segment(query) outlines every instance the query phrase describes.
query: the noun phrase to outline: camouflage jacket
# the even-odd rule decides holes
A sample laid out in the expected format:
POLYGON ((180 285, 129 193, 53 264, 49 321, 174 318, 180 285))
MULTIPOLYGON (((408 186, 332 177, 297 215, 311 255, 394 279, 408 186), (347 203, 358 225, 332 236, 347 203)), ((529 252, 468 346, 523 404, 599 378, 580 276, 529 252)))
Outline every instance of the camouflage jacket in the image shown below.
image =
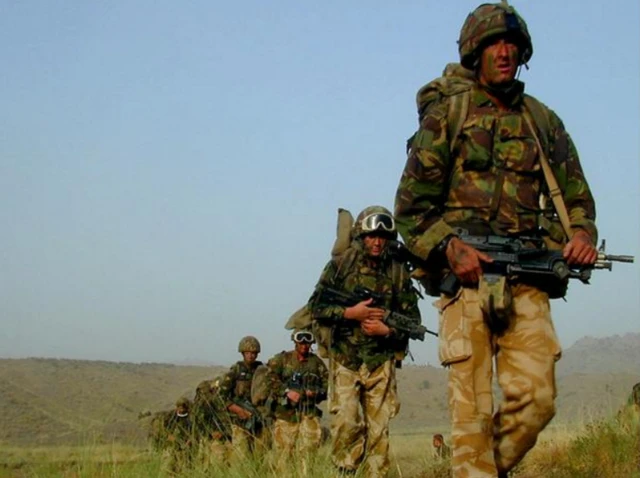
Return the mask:
POLYGON ((193 403, 192 414, 196 431, 201 438, 213 438, 221 440, 230 437, 230 418, 229 413, 224 406, 224 402, 219 392, 219 385, 222 381, 222 378, 213 380, 205 380, 198 385, 193 403))
POLYGON ((191 414, 184 417, 178 417, 174 409, 170 411, 160 412, 155 415, 151 422, 150 437, 153 445, 156 450, 171 449, 176 450, 185 450, 193 444, 194 440, 194 429, 191 414))
POLYGON ((349 369, 356 370, 364 363, 369 370, 374 370, 383 363, 394 358, 398 351, 405 352, 408 342, 408 338, 396 330, 389 338, 363 335, 358 321, 343 319, 345 307, 320 301, 318 291, 324 286, 351 293, 358 287, 364 287, 384 296, 384 303, 376 306, 415 318, 417 323, 421 321, 417 301, 417 293, 412 284, 409 273, 403 265, 394 285, 392 258, 386 253, 378 260, 373 260, 365 255, 361 247, 353 247, 339 259, 333 259, 325 266, 310 302, 314 319, 331 325, 333 329, 330 350, 330 356, 349 369))
MULTIPOLYGON (((469 229, 471 233, 508 235, 529 231, 539 226, 550 230, 558 241, 562 239, 562 231, 547 219, 553 211, 549 205, 541 210, 540 199, 541 193, 546 194, 546 184, 539 160, 539 152, 533 134, 523 118, 523 93, 516 95, 506 111, 500 111, 487 94, 476 84, 471 90, 468 112, 452 153, 448 121, 449 98, 444 98, 430 107, 421 118, 420 128, 413 138, 407 162, 397 191, 395 209, 398 229, 410 249, 421 258, 427 259, 433 249, 458 226, 469 229)), ((576 149, 558 116, 547 108, 550 126, 549 137, 540 143, 548 145, 547 155, 566 205, 572 228, 584 228, 596 241, 595 204, 581 167, 576 149)))
POLYGON ((327 398, 328 380, 328 372, 324 362, 316 355, 311 352, 305 361, 298 360, 296 350, 280 353, 269 360, 268 364, 271 374, 271 388, 277 400, 275 411, 275 418, 297 423, 301 416, 321 416, 321 412, 316 405, 327 398), (295 390, 301 394, 301 400, 296 404, 292 404, 286 397, 288 390, 295 390), (305 394, 307 390, 315 393, 314 398, 307 398, 305 394))
POLYGON ((233 403, 239 401, 246 401, 251 402, 251 388, 253 375, 262 362, 256 361, 250 366, 243 361, 237 361, 224 376, 220 385, 219 394, 224 404, 224 408, 228 408, 233 403))

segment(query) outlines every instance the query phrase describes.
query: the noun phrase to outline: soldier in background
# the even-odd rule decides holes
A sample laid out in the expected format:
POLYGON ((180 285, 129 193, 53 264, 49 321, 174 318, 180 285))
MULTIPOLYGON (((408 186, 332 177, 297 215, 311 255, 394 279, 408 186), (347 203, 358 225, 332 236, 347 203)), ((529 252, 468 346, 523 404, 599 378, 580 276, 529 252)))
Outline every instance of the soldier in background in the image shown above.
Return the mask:
POLYGON ((433 456, 438 460, 446 460, 450 459, 451 454, 451 450, 449 446, 444 442, 443 434, 434 434, 432 442, 433 448, 433 456))
POLYGON ((175 409, 169 412, 161 412, 152 423, 154 436, 158 438, 153 442, 157 449, 162 450, 162 471, 170 476, 174 476, 182 472, 191 466, 196 444, 193 422, 190 415, 191 403, 187 398, 181 398, 176 402, 175 409))
POLYGON ((274 446, 280 470, 294 451, 298 453, 301 459, 305 459, 313 451, 318 449, 322 441, 322 432, 320 421, 322 412, 316 405, 327 398, 328 372, 322 360, 311 352, 311 345, 316 342, 312 331, 294 331, 291 336, 295 346, 294 350, 280 353, 269 360, 268 364, 272 379, 272 389, 276 399, 274 431, 273 429, 274 446))
POLYGON ((246 336, 241 339, 238 346, 238 352, 242 354, 243 359, 234 364, 224 376, 220 385, 219 394, 224 404, 225 409, 231 414, 231 429, 233 449, 240 456, 246 457, 257 445, 256 438, 260 439, 262 424, 262 418, 251 402, 251 395, 252 381, 256 371, 262 364, 257 358, 261 349, 259 340, 252 336, 246 336))
POLYGON ((200 460, 207 469, 210 465, 226 463, 228 451, 228 444, 231 438, 231 424, 229 413, 225 408, 224 403, 219 393, 222 377, 218 377, 212 380, 206 380, 200 383, 197 388, 193 406, 193 415, 200 444, 199 450, 200 460))
POLYGON ((371 206, 363 210, 356 219, 351 232, 352 242, 348 249, 328 263, 323 271, 310 302, 314 322, 331 329, 331 340, 329 346, 331 390, 329 404, 331 416, 332 460, 340 472, 355 473, 362 464, 366 477, 385 476, 389 469, 389 421, 396 415, 399 408, 397 393, 395 368, 406 353, 409 337, 397 330, 388 327, 383 321, 387 310, 398 312, 415 319, 420 324, 420 315, 417 305, 417 293, 413 287, 409 273, 402 262, 396 260, 387 248, 388 242, 397 236, 394 218, 385 207, 371 206), (381 304, 372 305, 372 300, 363 301, 354 306, 347 307, 325 301, 321 292, 324 286, 350 294, 359 286, 384 296, 381 304))

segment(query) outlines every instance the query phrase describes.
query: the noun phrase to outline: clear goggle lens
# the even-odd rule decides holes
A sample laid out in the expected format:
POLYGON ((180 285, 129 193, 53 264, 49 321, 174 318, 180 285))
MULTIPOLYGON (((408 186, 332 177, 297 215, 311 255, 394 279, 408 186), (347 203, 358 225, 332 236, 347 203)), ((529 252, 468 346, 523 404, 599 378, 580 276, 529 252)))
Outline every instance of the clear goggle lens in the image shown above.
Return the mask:
POLYGON ((362 229, 364 233, 371 232, 382 230, 389 232, 395 232, 395 222, 393 218, 387 214, 377 213, 365 217, 362 221, 362 229))
POLYGON ((299 332, 296 332, 293 337, 293 340, 297 343, 307 343, 311 344, 315 342, 314 335, 310 332, 303 331, 299 332))

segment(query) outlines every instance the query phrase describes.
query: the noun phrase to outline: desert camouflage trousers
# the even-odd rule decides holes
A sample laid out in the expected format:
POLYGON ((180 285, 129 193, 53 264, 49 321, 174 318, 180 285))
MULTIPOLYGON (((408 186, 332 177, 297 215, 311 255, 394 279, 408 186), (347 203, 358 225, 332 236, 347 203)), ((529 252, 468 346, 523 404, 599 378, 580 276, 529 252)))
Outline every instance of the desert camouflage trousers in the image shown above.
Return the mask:
POLYGON ((222 439, 206 439, 200 441, 198 452, 198 462, 202 464, 206 470, 228 464, 229 443, 222 439))
POLYGON ((390 465, 388 454, 389 446, 389 421, 398 413, 399 405, 397 394, 394 360, 389 360, 370 372, 364 364, 355 372, 341 365, 333 358, 330 364, 331 380, 329 409, 331 414, 332 459, 335 466, 346 471, 355 471, 362 463, 365 477, 370 478, 386 476, 390 465))
POLYGON ((304 459, 317 451, 321 444, 322 438, 322 431, 319 417, 313 416, 301 416, 299 422, 289 422, 278 418, 275 422, 273 432, 273 444, 277 467, 281 470, 287 468, 288 463, 294 453, 296 454, 298 459, 304 459))
POLYGON ((256 436, 250 433, 245 429, 235 424, 231 424, 231 430, 232 434, 231 441, 232 452, 229 458, 231 462, 242 461, 249 460, 252 453, 262 453, 266 451, 270 445, 270 431, 265 429, 261 430, 256 436))
POLYGON ((454 478, 493 477, 514 467, 535 444, 539 433, 555 415, 554 401, 556 394, 554 370, 561 351, 551 318, 548 294, 530 286, 518 284, 512 286, 513 303, 509 319, 508 329, 501 335, 492 334, 486 324, 481 309, 478 290, 462 288, 454 298, 443 297, 436 304, 440 310, 440 327, 439 356, 443 365, 450 366, 448 387, 452 426, 452 469, 454 478), (503 401, 493 416, 492 382, 494 358, 498 383, 502 391, 503 401))

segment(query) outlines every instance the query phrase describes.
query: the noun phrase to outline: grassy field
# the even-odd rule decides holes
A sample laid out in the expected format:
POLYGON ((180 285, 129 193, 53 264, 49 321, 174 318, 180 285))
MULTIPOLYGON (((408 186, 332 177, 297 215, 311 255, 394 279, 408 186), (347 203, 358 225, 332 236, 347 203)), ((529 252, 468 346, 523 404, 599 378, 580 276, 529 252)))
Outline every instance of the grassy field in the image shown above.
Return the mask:
MULTIPOLYGON (((628 412, 617 417, 593 422, 574 427, 553 426, 544 431, 538 444, 511 475, 515 477, 524 478, 544 477, 555 478, 590 477, 607 478, 640 477, 640 425, 637 413, 628 412)), ((0 447, 0 477, 66 477, 70 478, 117 477, 129 478, 162 476, 160 455, 146 448, 115 443, 111 444, 88 443, 78 447, 0 447)), ((335 475, 329 458, 329 448, 325 444, 312 460, 292 460, 286 470, 275 470, 268 455, 248 461, 206 469, 197 463, 181 476, 198 477, 212 476, 226 478, 299 477, 318 478, 335 475)), ((390 478, 449 477, 448 464, 434 461, 430 452, 430 439, 432 431, 393 434, 391 438, 391 465, 390 478)))

